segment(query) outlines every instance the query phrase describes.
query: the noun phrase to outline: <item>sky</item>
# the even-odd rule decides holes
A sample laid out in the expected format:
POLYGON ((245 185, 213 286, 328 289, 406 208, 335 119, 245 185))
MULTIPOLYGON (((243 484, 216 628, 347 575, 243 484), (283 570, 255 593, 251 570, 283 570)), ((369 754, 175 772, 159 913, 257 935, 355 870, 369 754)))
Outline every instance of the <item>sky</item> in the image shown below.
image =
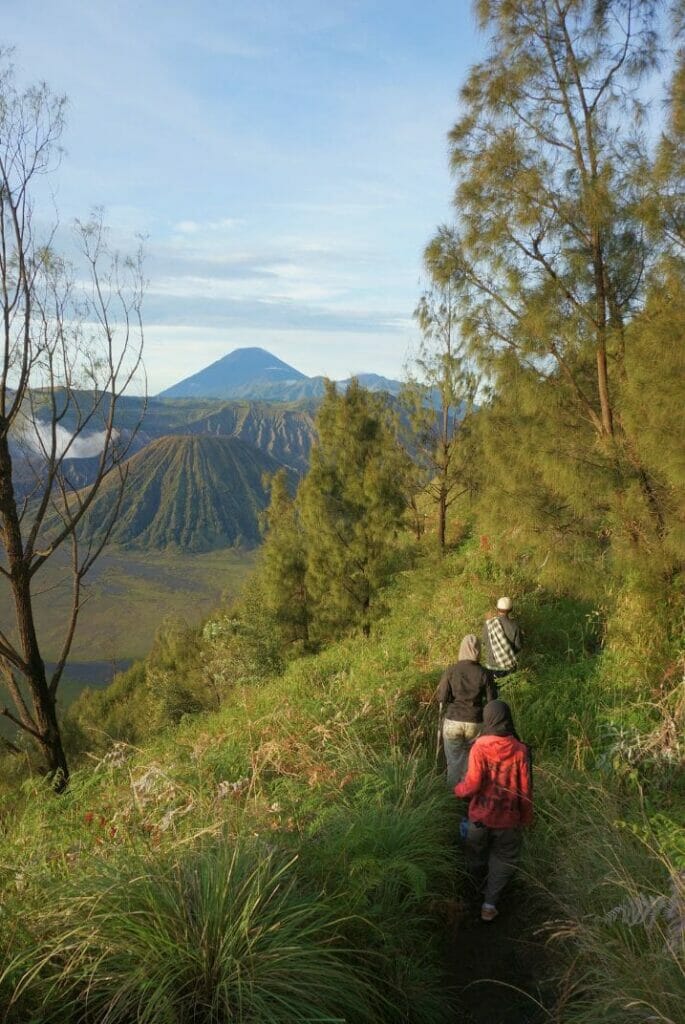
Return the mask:
POLYGON ((2 0, 2 45, 15 47, 14 60, 20 82, 44 81, 69 99, 64 156, 52 182, 62 225, 101 205, 116 247, 131 251, 142 234, 148 283, 144 305, 145 359, 150 394, 155 394, 240 346, 262 346, 305 373, 340 379, 362 371, 400 378, 418 333, 411 314, 424 286, 422 251, 438 225, 451 220, 446 134, 458 115, 458 91, 471 65, 483 57, 485 41, 476 31, 469 0, 316 0, 105 0, 2 0))

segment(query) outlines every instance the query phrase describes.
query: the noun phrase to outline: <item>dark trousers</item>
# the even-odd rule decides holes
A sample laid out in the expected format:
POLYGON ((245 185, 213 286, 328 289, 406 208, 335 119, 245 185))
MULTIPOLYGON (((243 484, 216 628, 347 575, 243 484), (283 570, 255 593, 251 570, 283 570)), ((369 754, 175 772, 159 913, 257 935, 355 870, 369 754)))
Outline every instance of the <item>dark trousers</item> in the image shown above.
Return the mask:
POLYGON ((486 875, 484 891, 484 902, 494 906, 503 889, 514 873, 521 846, 522 833, 520 828, 494 829, 469 821, 465 847, 467 867, 470 873, 477 878, 486 875))

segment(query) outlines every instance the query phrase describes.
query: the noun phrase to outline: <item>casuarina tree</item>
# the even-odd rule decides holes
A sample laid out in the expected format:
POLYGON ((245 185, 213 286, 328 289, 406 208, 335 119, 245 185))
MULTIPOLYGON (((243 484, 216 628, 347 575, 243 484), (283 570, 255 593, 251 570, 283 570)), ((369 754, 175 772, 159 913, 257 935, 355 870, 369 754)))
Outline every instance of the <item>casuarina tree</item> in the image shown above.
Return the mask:
POLYGON ((299 510, 289 491, 287 472, 282 468, 270 480, 270 504, 263 517, 265 537, 261 560, 260 574, 269 608, 282 635, 283 642, 287 645, 298 644, 306 646, 309 641, 309 627, 311 599, 306 585, 307 563, 306 539, 299 510))
MULTIPOLYGON (((83 580, 103 548, 118 511, 115 501, 98 542, 81 540, 80 528, 104 477, 118 473, 119 495, 125 483, 125 461, 135 430, 118 431, 116 413, 122 395, 133 382, 140 367, 143 336, 140 316, 142 289, 140 258, 121 260, 110 252, 100 218, 76 226, 77 263, 73 266, 56 252, 57 229, 47 229, 35 211, 42 178, 56 166, 64 123, 65 98, 52 94, 45 85, 23 89, 17 86, 8 53, 3 52, 0 76, 0 435, 0 584, 8 590, 15 621, 0 624, 0 671, 10 702, 0 712, 36 744, 57 789, 67 784, 68 768, 57 716, 58 689, 73 642, 83 598, 83 580), (70 597, 65 603, 62 641, 50 672, 46 670, 35 612, 35 597, 47 563, 58 564, 70 578, 70 597), (79 470, 77 455, 91 455, 87 476, 79 470)), ((20 749, 5 739, 8 749, 20 749)))
POLYGON ((596 581, 631 548, 645 570, 654 547, 663 550, 671 502, 658 469, 638 440, 635 417, 629 415, 627 377, 635 369, 628 352, 631 324, 645 306, 647 292, 671 243, 663 230, 649 230, 661 220, 677 235, 678 216, 672 199, 677 147, 673 142, 662 158, 662 182, 657 182, 647 96, 650 74, 662 71, 663 53, 658 34, 662 4, 654 0, 480 0, 473 6, 490 43, 487 58, 472 69, 461 92, 462 111, 450 134, 456 228, 441 228, 426 252, 435 279, 457 283, 463 316, 459 324, 472 352, 494 386, 495 396, 485 431, 486 487, 483 503, 494 535, 507 531, 505 547, 535 551, 547 573, 566 572, 565 582, 596 581))
POLYGON ((330 381, 316 419, 318 439, 312 451, 310 469, 298 492, 298 504, 306 533, 307 555, 306 585, 313 601, 314 631, 318 636, 328 636, 352 626, 360 626, 368 635, 378 602, 379 590, 390 576, 395 550, 395 540, 405 509, 405 457, 397 443, 393 417, 382 396, 370 393, 353 380, 342 395, 330 381))
POLYGON ((469 419, 473 411, 478 379, 466 357, 464 341, 459 332, 457 292, 449 278, 442 284, 435 284, 422 295, 414 314, 421 330, 422 338, 410 369, 411 377, 403 389, 401 399, 409 428, 407 444, 412 454, 416 471, 413 475, 419 488, 438 509, 438 539, 441 549, 445 548, 448 510, 457 498, 468 491, 473 479, 469 419))

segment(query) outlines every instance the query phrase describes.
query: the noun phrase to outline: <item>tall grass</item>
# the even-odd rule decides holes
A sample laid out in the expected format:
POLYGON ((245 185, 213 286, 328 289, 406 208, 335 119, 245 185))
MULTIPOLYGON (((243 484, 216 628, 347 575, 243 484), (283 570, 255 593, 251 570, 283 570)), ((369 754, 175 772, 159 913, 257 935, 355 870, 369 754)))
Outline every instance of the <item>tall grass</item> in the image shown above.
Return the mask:
MULTIPOLYGON (((77 862, 68 860, 79 827, 89 841, 93 824, 83 824, 82 807, 94 805, 98 784, 92 775, 77 774, 66 798, 24 824, 25 842, 39 820, 66 828, 71 803, 71 844, 62 863, 36 864, 28 877, 29 891, 4 904, 11 920, 19 922, 19 904, 30 899, 29 928, 4 950, 9 962, 0 983, 7 1007, 2 1021, 91 1024, 136 1021, 152 1024, 195 1022, 309 1020, 325 1014, 345 1021, 432 1024, 451 1018, 442 972, 436 904, 447 899, 454 880, 452 840, 454 807, 430 764, 414 752, 390 746, 388 725, 378 724, 376 732, 385 734, 385 746, 375 752, 344 719, 302 735, 294 751, 291 731, 272 736, 263 762, 256 757, 249 785, 223 808, 224 820, 244 836, 230 846, 199 846, 195 832, 168 830, 153 853, 145 857, 135 836, 120 845, 81 847, 77 862)), ((197 802, 195 827, 210 820, 215 831, 222 808, 197 766, 198 783, 182 797, 197 802)), ((158 807, 151 793, 144 813, 158 821, 166 807, 166 788, 158 807)), ((141 770, 129 765, 115 770, 109 781, 129 771, 134 784, 141 770)), ((215 782, 216 759, 208 748, 207 776, 215 782)))
POLYGON ((347 947, 341 937, 344 926, 324 899, 300 891, 294 865, 251 843, 239 843, 231 848, 223 843, 188 852, 163 869, 159 862, 135 862, 125 871, 104 867, 82 892, 78 885, 67 886, 36 923, 42 938, 35 952, 26 952, 9 966, 9 971, 20 978, 4 1019, 10 1021, 40 1020, 48 1024, 131 1024, 222 1024, 229 1021, 279 1024, 325 1018, 342 1018, 351 1023, 391 1019, 395 1007, 385 1005, 372 978, 381 965, 347 947))
POLYGON ((382 754, 358 751, 356 759, 346 759, 350 780, 334 802, 324 803, 308 828, 302 854, 304 866, 327 891, 344 881, 345 898, 359 912, 385 923, 385 930, 392 933, 391 920, 399 922, 410 913, 416 914, 429 898, 448 893, 455 871, 449 842, 456 832, 454 800, 437 781, 432 766, 417 757, 409 757, 397 747, 382 754))
POLYGON ((334 754, 332 761, 341 761, 347 783, 331 800, 323 801, 307 827, 300 847, 301 869, 312 885, 321 888, 351 915, 348 933, 353 943, 377 951, 389 968, 378 978, 385 995, 403 998, 407 1019, 414 1024, 432 1024, 453 1019, 453 1010, 442 968, 440 915, 448 906, 458 883, 453 844, 457 829, 455 801, 436 777, 433 765, 416 750, 409 753, 396 746, 374 752, 369 746, 348 743, 334 754), (360 920, 373 926, 363 935, 357 931, 360 920))
POLYGON ((529 885, 542 888, 550 917, 544 932, 559 954, 558 991, 563 994, 556 1014, 559 1024, 677 1024, 685 1019, 685 861, 673 857, 673 848, 659 839, 646 815, 624 819, 626 805, 601 782, 593 782, 585 775, 569 772, 563 776, 543 770, 539 774, 539 820, 523 862, 529 885))

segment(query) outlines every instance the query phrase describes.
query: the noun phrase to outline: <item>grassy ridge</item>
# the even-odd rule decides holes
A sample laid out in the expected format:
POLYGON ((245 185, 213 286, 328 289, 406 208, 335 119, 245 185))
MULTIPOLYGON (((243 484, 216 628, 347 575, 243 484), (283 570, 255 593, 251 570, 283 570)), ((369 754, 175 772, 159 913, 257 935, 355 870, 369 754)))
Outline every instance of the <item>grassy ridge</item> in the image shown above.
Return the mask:
MULTIPOLYGON (((5 1014, 10 1021, 50 1004, 55 1022, 70 1019, 87 982, 100 1009, 114 998, 110 972, 100 972, 100 952, 130 949, 131 936, 113 924, 127 908, 166 907, 165 922, 186 964, 192 939, 177 892, 179 873, 190 873, 208 907, 221 892, 215 867, 221 846, 241 857, 249 840, 255 857, 287 872, 295 916, 312 893, 324 904, 333 939, 328 947, 338 972, 363 960, 372 967, 371 1017, 342 1003, 343 974, 328 988, 322 960, 322 989, 331 995, 316 1011, 378 1021, 436 1021, 454 1018, 454 1006, 436 969, 441 914, 448 906, 456 877, 453 845, 456 809, 431 765, 436 710, 428 702, 442 665, 454 660, 462 634, 477 628, 495 595, 505 587, 517 601, 528 636, 527 663, 505 686, 522 734, 536 751, 538 823, 527 845, 523 869, 529 885, 543 888, 558 941, 569 947, 558 963, 575 965, 560 990, 568 995, 558 1021, 645 1021, 676 1021, 683 989, 677 933, 668 923, 678 877, 681 791, 672 749, 653 738, 664 718, 654 707, 627 700, 618 665, 600 650, 596 621, 578 604, 528 589, 523 579, 502 578, 487 559, 470 551, 398 576, 387 596, 392 611, 371 639, 350 638, 317 655, 295 661, 275 680, 235 686, 218 714, 191 716, 141 750, 120 746, 94 770, 76 772, 69 794, 56 802, 35 779, 20 800, 6 795, 1 810, 0 858, 6 998, 21 977, 27 982, 5 1014), (637 897, 655 902, 652 915, 629 915, 637 897), (64 918, 74 924, 64 941, 64 918), (153 884, 163 893, 150 902, 153 884), (650 973, 636 969, 642 957, 650 973), (59 914, 50 902, 59 893, 59 914)), ((112 1019, 130 1020, 132 1001, 150 1008, 151 976, 166 986, 150 1021, 190 1020, 186 994, 202 992, 209 962, 223 979, 222 957, 195 958, 181 982, 154 970, 154 920, 136 948, 145 967, 112 1019)), ((235 1019, 279 1020, 271 984, 255 975, 251 992, 259 993, 261 1017, 248 1001, 235 1019)), ((201 1021, 229 1019, 228 1001, 218 1011, 202 1009, 201 1021)), ((251 905, 274 889, 267 872, 251 905)), ((211 916, 221 950, 229 939, 217 917, 211 916)), ((310 921, 319 939, 326 922, 310 921)))

